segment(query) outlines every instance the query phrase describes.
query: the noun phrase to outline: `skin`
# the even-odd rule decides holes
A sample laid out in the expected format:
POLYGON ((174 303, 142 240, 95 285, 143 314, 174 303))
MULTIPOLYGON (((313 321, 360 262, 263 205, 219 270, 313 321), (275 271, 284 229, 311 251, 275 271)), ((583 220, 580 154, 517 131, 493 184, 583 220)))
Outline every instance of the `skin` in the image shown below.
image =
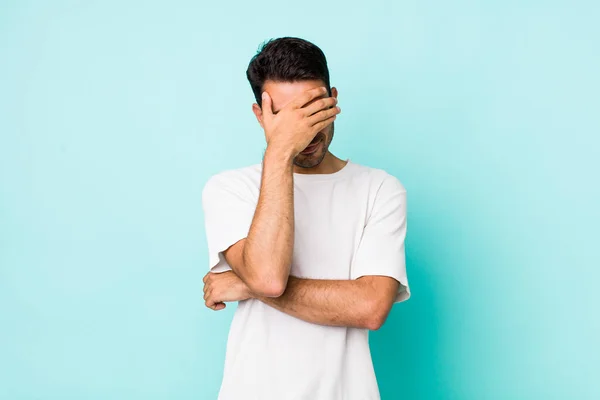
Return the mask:
MULTIPOLYGON (((316 136, 323 140, 315 153, 308 155, 298 154, 294 160, 294 173, 319 174, 324 174, 333 173, 339 170, 345 166, 345 161, 334 156, 328 149, 334 135, 335 124, 333 122, 319 131, 316 136)), ((325 82, 318 80, 308 80, 297 82, 282 82, 266 81, 263 88, 270 96, 272 100, 272 112, 276 115, 295 98, 306 91, 323 86, 325 82)), ((262 128, 265 129, 264 118, 262 110, 258 104, 254 103, 252 106, 252 110, 262 128)), ((338 91, 336 87, 331 87, 331 96, 337 103, 338 91)), ((328 99, 328 93, 323 93, 309 103, 309 105, 320 99, 328 99)))
POLYGON ((340 110, 336 105, 337 100, 332 97, 325 97, 327 91, 320 83, 308 88, 303 86, 295 91, 277 91, 272 88, 273 94, 268 92, 270 86, 268 81, 262 100, 262 110, 258 117, 260 123, 264 130, 267 147, 264 155, 260 190, 257 205, 249 231, 243 246, 235 246, 230 253, 230 265, 235 272, 250 289, 255 294, 267 297, 276 297, 281 295, 285 289, 291 266, 294 239, 294 210, 293 183, 294 161, 301 155, 305 163, 311 163, 311 159, 317 155, 306 157, 300 154, 314 138, 326 138, 325 130, 333 121, 340 110))
POLYGON ((225 302, 256 298, 279 310, 309 322, 332 326, 347 326, 375 330, 382 326, 393 304, 399 285, 395 279, 383 276, 367 276, 352 280, 326 280, 302 279, 289 275, 294 241, 293 173, 329 174, 339 171, 346 162, 334 156, 328 149, 333 137, 335 116, 341 111, 337 106, 338 90, 333 86, 329 97, 321 80, 293 82, 265 81, 262 107, 254 103, 252 109, 265 134, 267 145, 263 161, 263 172, 258 204, 247 238, 238 241, 223 253, 232 270, 224 273, 209 273, 203 278, 205 305, 214 310, 225 309, 225 302), (300 154, 314 141, 319 143, 310 154, 300 154))
POLYGON ((221 273, 208 273, 204 278, 204 296, 206 306, 214 310, 221 310, 225 308, 225 302, 245 300, 255 298, 283 312, 308 322, 330 326, 341 326, 375 330, 379 329, 385 322, 393 304, 399 285, 397 281, 389 277, 383 276, 366 276, 353 280, 328 280, 306 279, 290 276, 285 292, 279 298, 258 296, 252 292, 232 270, 221 273))

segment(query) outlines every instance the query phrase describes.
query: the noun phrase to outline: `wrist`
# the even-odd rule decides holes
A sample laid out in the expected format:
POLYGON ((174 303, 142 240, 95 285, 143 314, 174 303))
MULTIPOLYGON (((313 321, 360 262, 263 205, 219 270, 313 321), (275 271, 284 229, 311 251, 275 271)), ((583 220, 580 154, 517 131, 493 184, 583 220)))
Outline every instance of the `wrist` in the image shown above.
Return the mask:
POLYGON ((288 146, 283 146, 275 144, 268 144, 264 156, 264 162, 269 164, 273 163, 278 164, 289 165, 291 166, 294 159, 296 155, 293 150, 288 146))

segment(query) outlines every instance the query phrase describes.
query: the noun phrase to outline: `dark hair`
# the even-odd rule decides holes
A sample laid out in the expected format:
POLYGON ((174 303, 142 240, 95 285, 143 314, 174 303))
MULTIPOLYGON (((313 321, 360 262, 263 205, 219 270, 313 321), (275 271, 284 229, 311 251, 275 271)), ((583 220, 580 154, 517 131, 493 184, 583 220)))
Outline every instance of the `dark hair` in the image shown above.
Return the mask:
POLYGON ((291 82, 305 80, 322 80, 330 93, 331 93, 328 67, 325 55, 319 47, 303 39, 292 37, 282 37, 264 42, 259 48, 258 52, 251 60, 247 69, 246 74, 258 105, 262 107, 261 97, 265 81, 270 80, 282 82, 291 82))

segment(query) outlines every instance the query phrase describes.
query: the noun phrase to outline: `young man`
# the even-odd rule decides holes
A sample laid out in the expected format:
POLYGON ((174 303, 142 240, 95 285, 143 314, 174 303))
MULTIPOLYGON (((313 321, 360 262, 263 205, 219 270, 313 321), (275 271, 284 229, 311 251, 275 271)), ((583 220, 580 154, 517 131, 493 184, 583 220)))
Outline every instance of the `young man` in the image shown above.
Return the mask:
POLYGON ((380 399, 368 343, 368 331, 378 329, 385 321, 393 303, 408 299, 410 295, 405 267, 406 191, 398 179, 382 170, 360 165, 334 156, 328 149, 334 134, 334 121, 340 110, 337 106, 337 89, 331 86, 325 55, 316 45, 301 39, 286 37, 269 41, 251 60, 246 73, 257 102, 252 109, 265 134, 267 145, 262 163, 217 174, 210 178, 203 190, 203 204, 211 270, 204 278, 204 297, 206 306, 214 310, 223 310, 226 302, 239 301, 229 333, 223 380, 219 396, 221 400, 272 400, 299 399, 322 400, 363 400, 380 399))

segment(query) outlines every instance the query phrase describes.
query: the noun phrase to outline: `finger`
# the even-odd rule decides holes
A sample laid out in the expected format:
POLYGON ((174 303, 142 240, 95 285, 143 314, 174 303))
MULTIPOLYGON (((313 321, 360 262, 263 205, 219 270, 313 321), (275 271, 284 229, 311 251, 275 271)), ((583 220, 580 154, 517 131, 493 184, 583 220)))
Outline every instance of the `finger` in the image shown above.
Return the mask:
POLYGON ((205 300, 208 306, 208 304, 210 304, 212 308, 215 304, 222 302, 223 297, 219 290, 212 288, 211 287, 207 293, 205 300))
POLYGON ((304 108, 306 116, 310 116, 324 109, 327 109, 336 105, 337 103, 337 98, 333 97, 328 97, 326 98, 319 99, 310 104, 305 106, 304 108))
POLYGON ((206 307, 210 308, 212 309, 215 305, 216 304, 213 298, 212 297, 208 297, 205 299, 205 303, 206 307))
POLYGON ((263 116, 263 119, 268 119, 272 117, 272 102, 270 97, 268 93, 266 91, 262 93, 262 101, 261 108, 263 116))
POLYGON ((203 278, 203 282, 206 283, 209 277, 210 273, 210 272, 206 274, 203 278))
POLYGON ((313 132, 317 132, 321 130, 330 124, 334 121, 337 115, 333 115, 332 117, 328 118, 327 119, 317 123, 314 125, 312 127, 313 132))
POLYGON ((204 296, 203 297, 205 301, 211 296, 212 290, 208 289, 204 292, 204 296))
POLYGON ((314 125, 320 122, 328 119, 335 116, 341 112, 341 110, 339 107, 335 107, 329 109, 323 110, 316 113, 308 118, 308 123, 312 125, 314 125))
POLYGON ((324 87, 318 87, 309 90, 301 94, 290 103, 293 108, 301 108, 309 102, 314 99, 327 93, 327 89, 324 87))
POLYGON ((213 310, 218 311, 226 308, 226 304, 222 302, 218 303, 217 302, 213 308, 213 310))

